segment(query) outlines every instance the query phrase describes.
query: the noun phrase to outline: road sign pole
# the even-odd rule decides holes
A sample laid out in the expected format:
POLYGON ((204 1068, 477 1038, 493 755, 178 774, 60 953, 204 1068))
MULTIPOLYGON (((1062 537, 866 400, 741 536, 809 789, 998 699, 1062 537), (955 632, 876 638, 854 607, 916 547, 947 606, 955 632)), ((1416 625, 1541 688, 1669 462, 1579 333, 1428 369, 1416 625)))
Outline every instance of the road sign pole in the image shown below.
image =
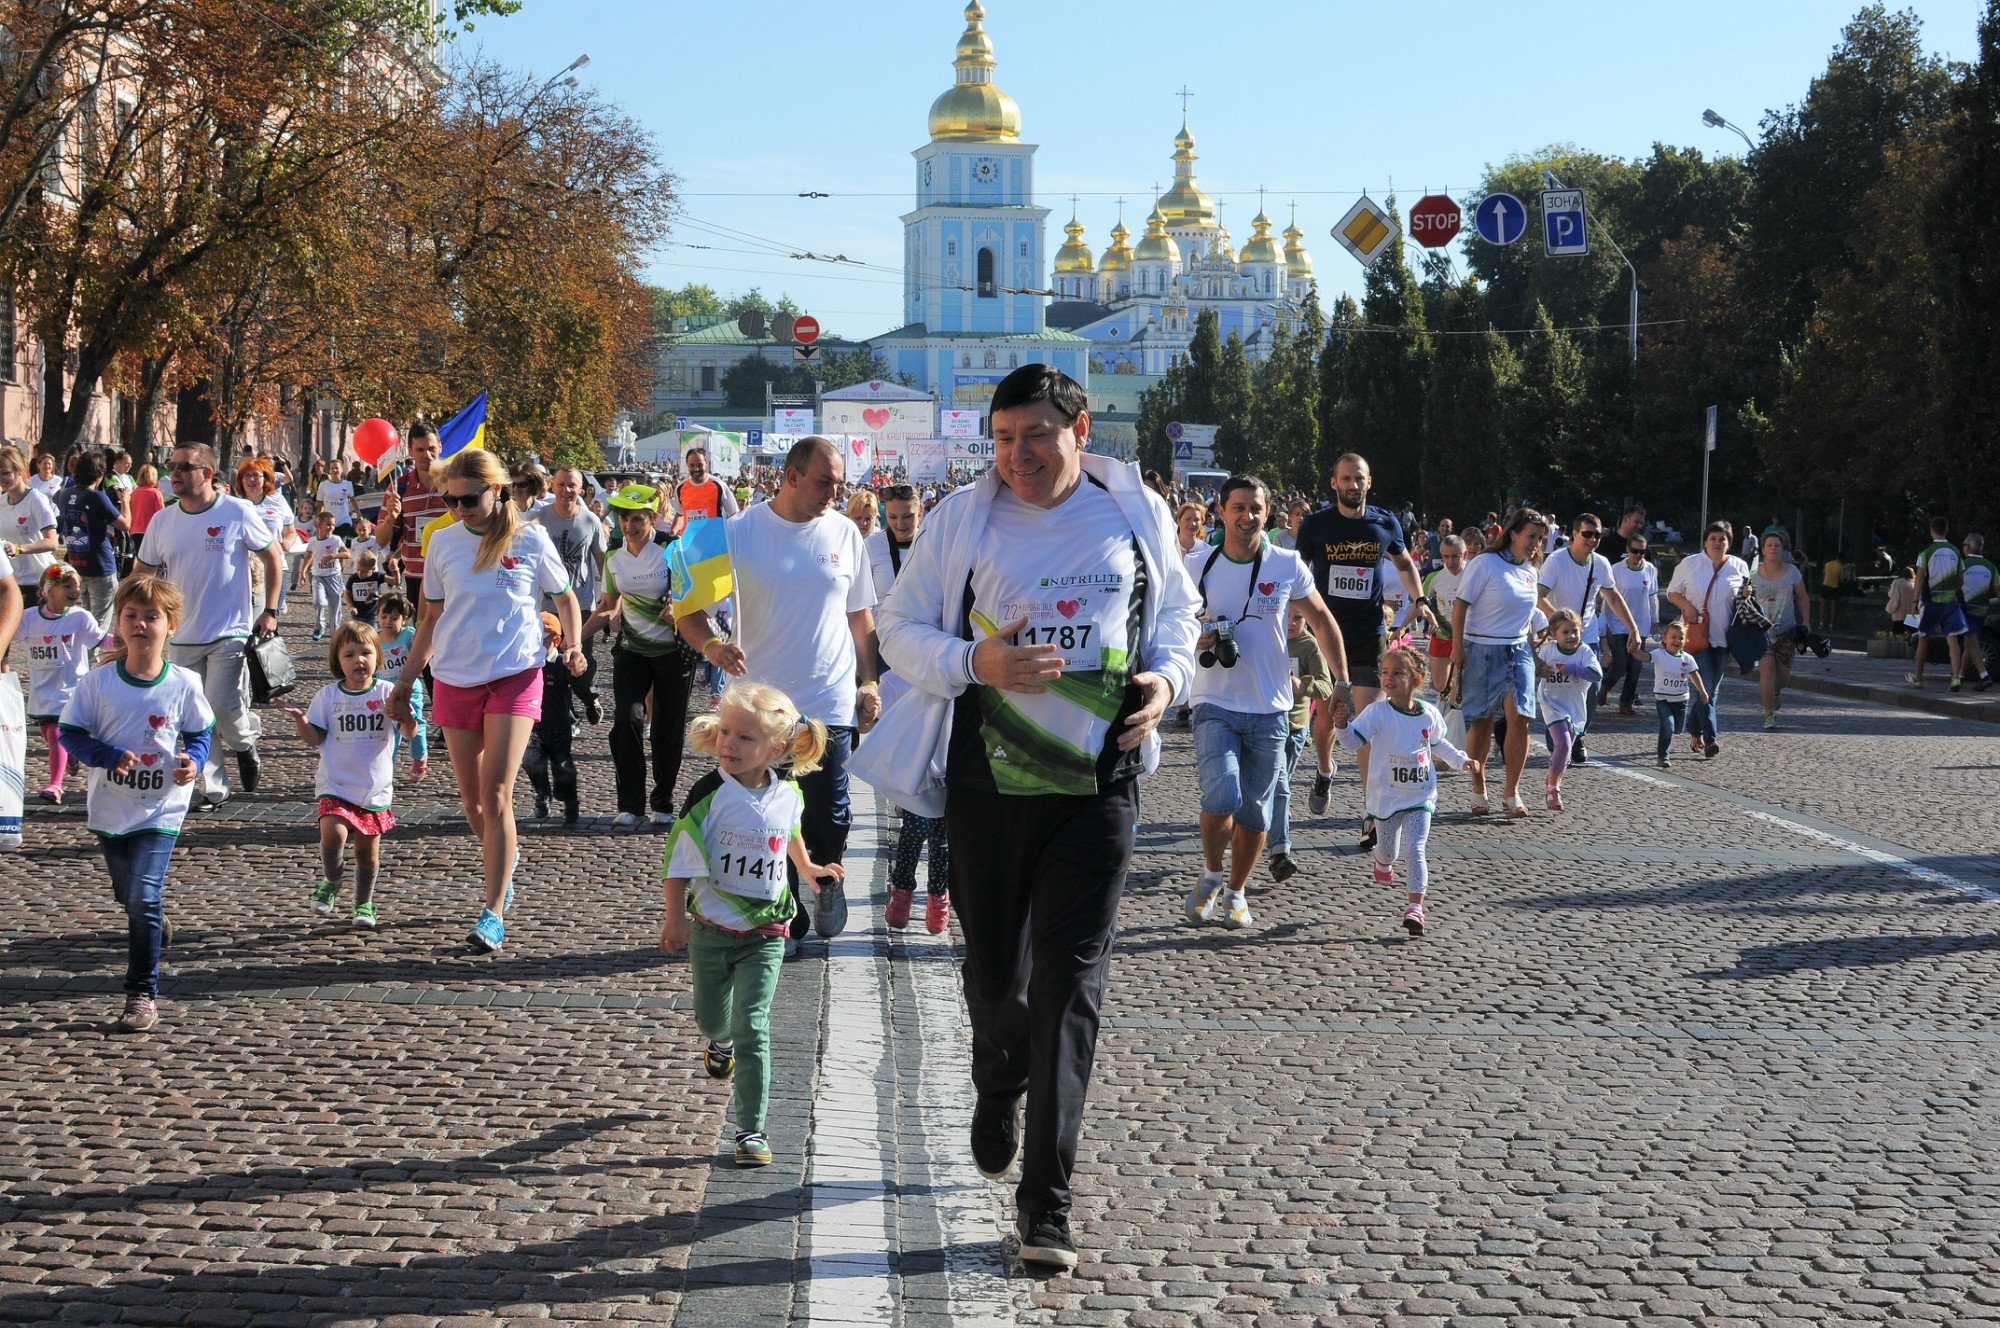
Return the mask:
POLYGON ((1704 455, 1699 527, 1701 540, 1705 541, 1709 492, 1710 464, 1716 444, 1717 406, 1710 406, 1707 410, 1704 434, 1704 455))

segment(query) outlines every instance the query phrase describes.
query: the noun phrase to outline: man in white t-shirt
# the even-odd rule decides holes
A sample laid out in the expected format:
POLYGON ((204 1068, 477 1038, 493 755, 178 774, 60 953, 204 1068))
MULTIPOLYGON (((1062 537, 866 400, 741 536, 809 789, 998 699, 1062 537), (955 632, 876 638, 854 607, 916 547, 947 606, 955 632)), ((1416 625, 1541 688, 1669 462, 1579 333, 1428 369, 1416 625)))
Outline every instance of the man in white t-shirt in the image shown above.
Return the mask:
POLYGON ((216 454, 203 443, 176 445, 169 464, 180 500, 154 516, 142 541, 134 572, 162 576, 176 584, 184 598, 183 617, 168 647, 169 660, 203 677, 205 695, 215 715, 215 738, 208 755, 201 792, 208 806, 222 803, 232 794, 220 753, 225 749, 235 752, 243 792, 255 792, 261 777, 261 761, 254 747, 262 727, 250 704, 245 652, 249 637, 275 633, 283 564, 276 538, 255 506, 214 487, 216 454), (253 557, 262 563, 263 606, 253 617, 250 564, 253 557))
POLYGON ((1612 564, 1612 578, 1631 613, 1638 639, 1619 633, 1615 624, 1610 627, 1603 659, 1605 674, 1599 692, 1599 702, 1610 695, 1613 685, 1621 685, 1619 714, 1634 715, 1639 679, 1639 660, 1634 657, 1631 646, 1643 650, 1643 639, 1652 635, 1657 622, 1657 598, 1660 592, 1659 568, 1647 558, 1648 542, 1643 534, 1629 534, 1622 536, 1626 556, 1612 564))
MULTIPOLYGON (((1626 650, 1643 660, 1642 640, 1631 611, 1615 582, 1609 561, 1595 550, 1605 534, 1600 517, 1586 512, 1577 517, 1567 542, 1544 558, 1538 580, 1546 614, 1565 608, 1577 613, 1582 622, 1584 642, 1596 648, 1604 622, 1598 604, 1606 605, 1627 630, 1626 650)), ((1580 764, 1588 761, 1581 733, 1573 740, 1571 760, 1580 764)), ((1594 719, 1596 701, 1594 691, 1588 703, 1588 718, 1594 719)))
POLYGON ((352 521, 352 507, 354 496, 354 485, 336 474, 320 482, 315 495, 323 510, 333 514, 335 522, 335 534, 344 539, 351 539, 355 533, 352 521))
POLYGON ((1202 601, 1203 628, 1191 691, 1194 737, 1200 788, 1200 831, 1205 870, 1184 904, 1190 922, 1220 919, 1233 930, 1249 926, 1254 921, 1243 889, 1262 854, 1293 705, 1291 663, 1287 649, 1290 604, 1297 600, 1334 676, 1336 722, 1352 698, 1342 632, 1316 589, 1311 569, 1296 551, 1279 548, 1263 537, 1271 500, 1266 484, 1253 476, 1235 475, 1224 481, 1218 498, 1224 539, 1217 547, 1197 545, 1184 559, 1202 601), (1231 856, 1224 873, 1225 848, 1231 856))
MULTIPOLYGON (((813 861, 826 865, 841 862, 851 821, 846 765, 856 737, 872 728, 880 710, 873 608, 876 598, 866 551, 857 526, 831 509, 839 488, 841 459, 831 442, 813 435, 796 444, 787 456, 781 488, 773 499, 728 519, 728 546, 734 581, 735 640, 727 643, 716 634, 706 611, 692 611, 681 616, 677 630, 709 662, 736 676, 750 676, 784 690, 805 717, 820 720, 828 728, 828 747, 820 768, 799 781, 805 808, 801 831, 813 861)), ((848 908, 840 882, 828 877, 817 888, 816 926, 822 936, 835 936, 844 928, 848 908)), ((804 913, 794 923, 795 937, 802 933, 804 913)), ((812 889, 796 890, 802 902, 812 889)))

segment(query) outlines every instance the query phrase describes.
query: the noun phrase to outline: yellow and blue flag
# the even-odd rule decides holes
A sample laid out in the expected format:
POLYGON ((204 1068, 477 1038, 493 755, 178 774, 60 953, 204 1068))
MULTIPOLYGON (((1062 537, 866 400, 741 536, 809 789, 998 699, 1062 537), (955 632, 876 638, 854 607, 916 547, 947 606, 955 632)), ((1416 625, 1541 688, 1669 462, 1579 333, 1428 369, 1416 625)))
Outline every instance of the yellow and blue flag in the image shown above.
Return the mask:
POLYGON ((669 547, 670 593, 676 614, 708 609, 728 598, 733 592, 733 570, 728 553, 727 522, 721 518, 692 522, 684 534, 669 547))
POLYGON ((464 449, 483 447, 483 437, 487 411, 487 393, 482 391, 464 408, 438 427, 437 434, 440 445, 440 458, 447 458, 464 449))

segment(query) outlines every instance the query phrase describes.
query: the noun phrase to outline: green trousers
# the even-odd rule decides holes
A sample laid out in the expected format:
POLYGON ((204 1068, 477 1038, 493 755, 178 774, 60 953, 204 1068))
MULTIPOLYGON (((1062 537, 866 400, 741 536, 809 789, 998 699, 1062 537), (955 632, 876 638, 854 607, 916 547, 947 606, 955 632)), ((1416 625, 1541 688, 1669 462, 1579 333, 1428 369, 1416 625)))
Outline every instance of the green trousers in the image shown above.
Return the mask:
POLYGON ((709 1040, 734 1044, 734 1113, 738 1131, 764 1132, 770 1074, 770 1013, 782 966, 783 940, 776 937, 736 937, 695 921, 689 947, 695 1018, 701 1034, 709 1040))

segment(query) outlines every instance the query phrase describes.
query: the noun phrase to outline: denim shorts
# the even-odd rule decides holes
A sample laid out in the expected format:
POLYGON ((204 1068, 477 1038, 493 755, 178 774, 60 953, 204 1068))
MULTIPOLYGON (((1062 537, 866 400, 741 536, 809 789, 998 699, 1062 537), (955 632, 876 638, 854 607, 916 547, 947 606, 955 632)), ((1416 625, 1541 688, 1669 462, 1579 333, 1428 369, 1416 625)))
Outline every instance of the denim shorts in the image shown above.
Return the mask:
POLYGON ((1511 692, 1518 712, 1524 719, 1533 719, 1536 713, 1534 694, 1534 658, 1531 644, 1525 640, 1504 645, 1466 641, 1462 689, 1462 708, 1468 722, 1490 718, 1504 713, 1506 696, 1511 692))
POLYGON ((1238 825, 1250 831, 1267 831, 1271 800, 1290 728, 1288 711, 1260 714, 1239 712, 1208 704, 1196 704, 1192 713, 1202 813, 1213 816, 1233 815, 1238 825))

